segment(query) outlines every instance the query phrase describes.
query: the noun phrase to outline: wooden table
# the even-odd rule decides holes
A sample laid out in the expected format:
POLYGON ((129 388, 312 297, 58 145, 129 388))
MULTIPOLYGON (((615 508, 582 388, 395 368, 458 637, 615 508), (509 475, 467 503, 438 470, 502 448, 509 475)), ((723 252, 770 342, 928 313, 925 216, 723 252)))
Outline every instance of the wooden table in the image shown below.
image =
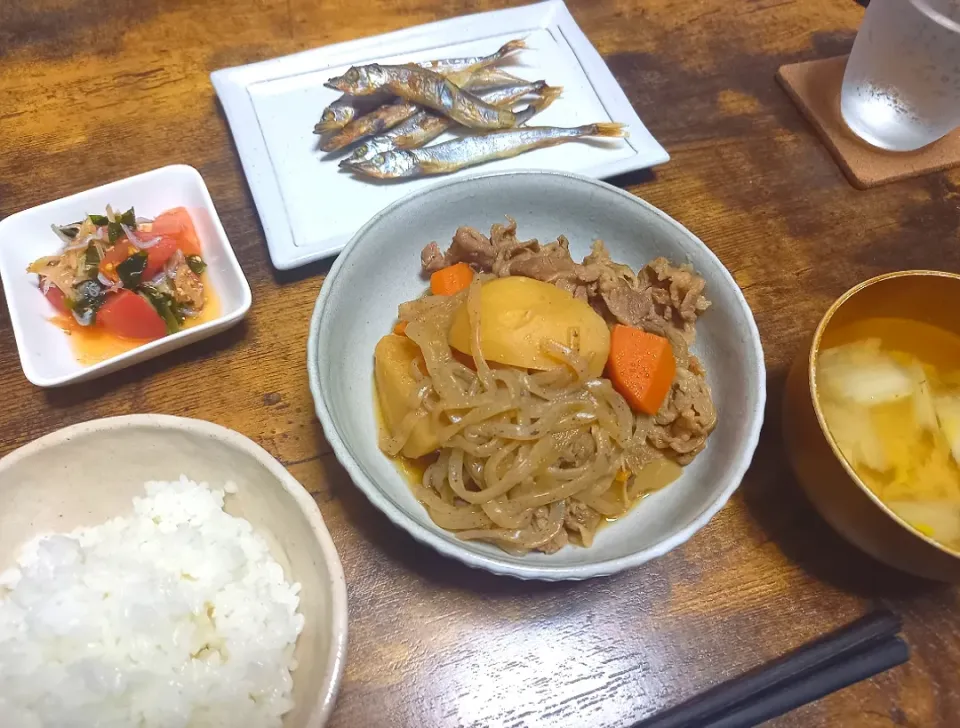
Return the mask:
POLYGON ((956 589, 914 580, 880 566, 842 541, 809 507, 787 466, 780 433, 781 397, 787 365, 830 302, 850 285, 876 274, 906 267, 960 270, 957 236, 960 172, 938 174, 865 192, 854 190, 773 79, 779 64, 846 53, 864 10, 850 0, 568 0, 573 14, 606 60, 644 121, 673 157, 651 178, 619 180, 698 234, 733 272, 755 313, 766 349, 770 396, 764 433, 752 468, 733 502, 689 543, 644 568, 588 583, 538 584, 493 577, 442 558, 394 527, 364 499, 335 461, 314 414, 305 371, 307 323, 326 268, 317 264, 286 275, 271 269, 264 238, 228 129, 208 79, 209 71, 459 14, 517 4, 501 0, 4 0, 0 4, 0 216, 109 181, 178 161, 201 170, 255 294, 247 323, 209 341, 87 385, 46 392, 29 385, 21 373, 6 309, 0 309, 0 454, 67 424, 109 415, 156 412, 208 419, 235 429, 265 446, 316 496, 344 564, 350 599, 350 652, 332 726, 481 726, 574 728, 623 726, 885 603, 905 616, 912 663, 774 722, 776 726, 954 727, 960 724, 960 635, 956 589))

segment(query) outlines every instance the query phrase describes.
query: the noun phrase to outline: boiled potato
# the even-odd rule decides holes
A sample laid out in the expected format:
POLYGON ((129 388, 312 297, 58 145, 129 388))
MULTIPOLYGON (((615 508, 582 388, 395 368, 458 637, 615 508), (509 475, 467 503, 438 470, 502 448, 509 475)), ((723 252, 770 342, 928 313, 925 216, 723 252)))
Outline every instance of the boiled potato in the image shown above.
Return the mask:
MULTIPOLYGON (((569 345, 571 329, 578 329, 580 353, 588 360, 590 375, 596 377, 602 373, 609 354, 610 334, 607 324, 586 302, 576 299, 569 293, 551 284, 520 276, 512 276, 484 282, 481 288, 481 346, 485 360, 529 369, 544 370, 558 367, 558 362, 543 351, 542 342, 546 339, 569 345)), ((471 354, 470 329, 466 303, 454 315, 449 337, 450 345, 462 353, 471 354)))
MULTIPOLYGON (((411 371, 412 362, 421 358, 419 347, 406 336, 390 334, 381 338, 375 349, 375 381, 383 420, 389 432, 394 432, 410 411, 410 400, 418 386, 411 371)), ((429 421, 421 420, 414 429, 400 453, 406 457, 417 458, 434 451, 440 446, 435 429, 429 421)))

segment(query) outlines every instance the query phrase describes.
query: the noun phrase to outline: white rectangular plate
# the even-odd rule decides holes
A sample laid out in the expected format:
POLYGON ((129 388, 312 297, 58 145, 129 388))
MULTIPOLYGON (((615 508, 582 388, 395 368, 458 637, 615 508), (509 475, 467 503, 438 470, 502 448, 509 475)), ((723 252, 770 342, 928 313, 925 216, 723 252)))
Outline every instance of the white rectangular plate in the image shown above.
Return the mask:
POLYGON ((626 123, 630 136, 625 141, 607 140, 566 144, 483 165, 474 171, 531 168, 569 171, 602 178, 665 163, 670 157, 645 127, 594 47, 582 32, 561 0, 549 0, 535 5, 456 18, 304 52, 259 63, 214 72, 210 77, 224 107, 263 226, 273 264, 285 270, 337 253, 368 219, 397 199, 433 183, 436 177, 383 184, 358 178, 340 169, 337 162, 344 155, 319 152, 313 129, 324 108, 340 94, 322 85, 328 78, 344 73, 351 66, 376 62, 395 63, 490 54, 510 39, 524 38, 529 47, 502 68, 524 78, 564 87, 561 98, 537 117, 532 124, 566 126, 612 121, 626 123))

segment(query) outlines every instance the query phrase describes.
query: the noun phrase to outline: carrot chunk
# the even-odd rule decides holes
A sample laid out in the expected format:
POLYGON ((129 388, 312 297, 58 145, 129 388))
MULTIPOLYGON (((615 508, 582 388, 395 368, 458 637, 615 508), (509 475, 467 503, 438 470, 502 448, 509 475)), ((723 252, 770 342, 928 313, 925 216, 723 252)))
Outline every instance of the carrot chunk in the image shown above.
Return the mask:
POLYGON ((453 295, 463 290, 469 286, 474 274, 468 264, 461 262, 451 266, 445 267, 433 273, 430 278, 431 292, 435 295, 453 295))
POLYGON ((404 321, 400 321, 394 326, 393 330, 393 334, 400 335, 404 335, 407 327, 408 322, 404 321))
POLYGON ((633 409, 652 415, 657 413, 672 385, 676 370, 676 363, 669 341, 662 337, 632 327, 616 324, 611 331, 610 352, 607 367, 607 372, 615 389, 624 397, 633 409))

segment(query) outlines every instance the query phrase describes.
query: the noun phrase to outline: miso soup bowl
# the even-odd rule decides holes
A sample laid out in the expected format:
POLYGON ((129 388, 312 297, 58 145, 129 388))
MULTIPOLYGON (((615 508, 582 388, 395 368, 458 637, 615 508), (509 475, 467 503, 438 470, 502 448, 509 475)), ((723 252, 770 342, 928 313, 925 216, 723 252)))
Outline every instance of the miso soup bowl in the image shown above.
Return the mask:
POLYGON ((793 364, 788 377, 783 412, 783 427, 789 458, 801 485, 817 510, 843 537, 878 560, 903 571, 934 580, 960 582, 960 555, 925 535, 894 513, 864 484, 844 458, 827 428, 819 402, 816 374, 816 363, 820 350, 835 344, 834 335, 840 328, 868 317, 900 317, 930 324, 960 334, 960 322, 955 315, 960 297, 960 275, 945 272, 918 270, 885 274, 859 284, 840 297, 822 318, 808 346, 802 350, 793 364))

